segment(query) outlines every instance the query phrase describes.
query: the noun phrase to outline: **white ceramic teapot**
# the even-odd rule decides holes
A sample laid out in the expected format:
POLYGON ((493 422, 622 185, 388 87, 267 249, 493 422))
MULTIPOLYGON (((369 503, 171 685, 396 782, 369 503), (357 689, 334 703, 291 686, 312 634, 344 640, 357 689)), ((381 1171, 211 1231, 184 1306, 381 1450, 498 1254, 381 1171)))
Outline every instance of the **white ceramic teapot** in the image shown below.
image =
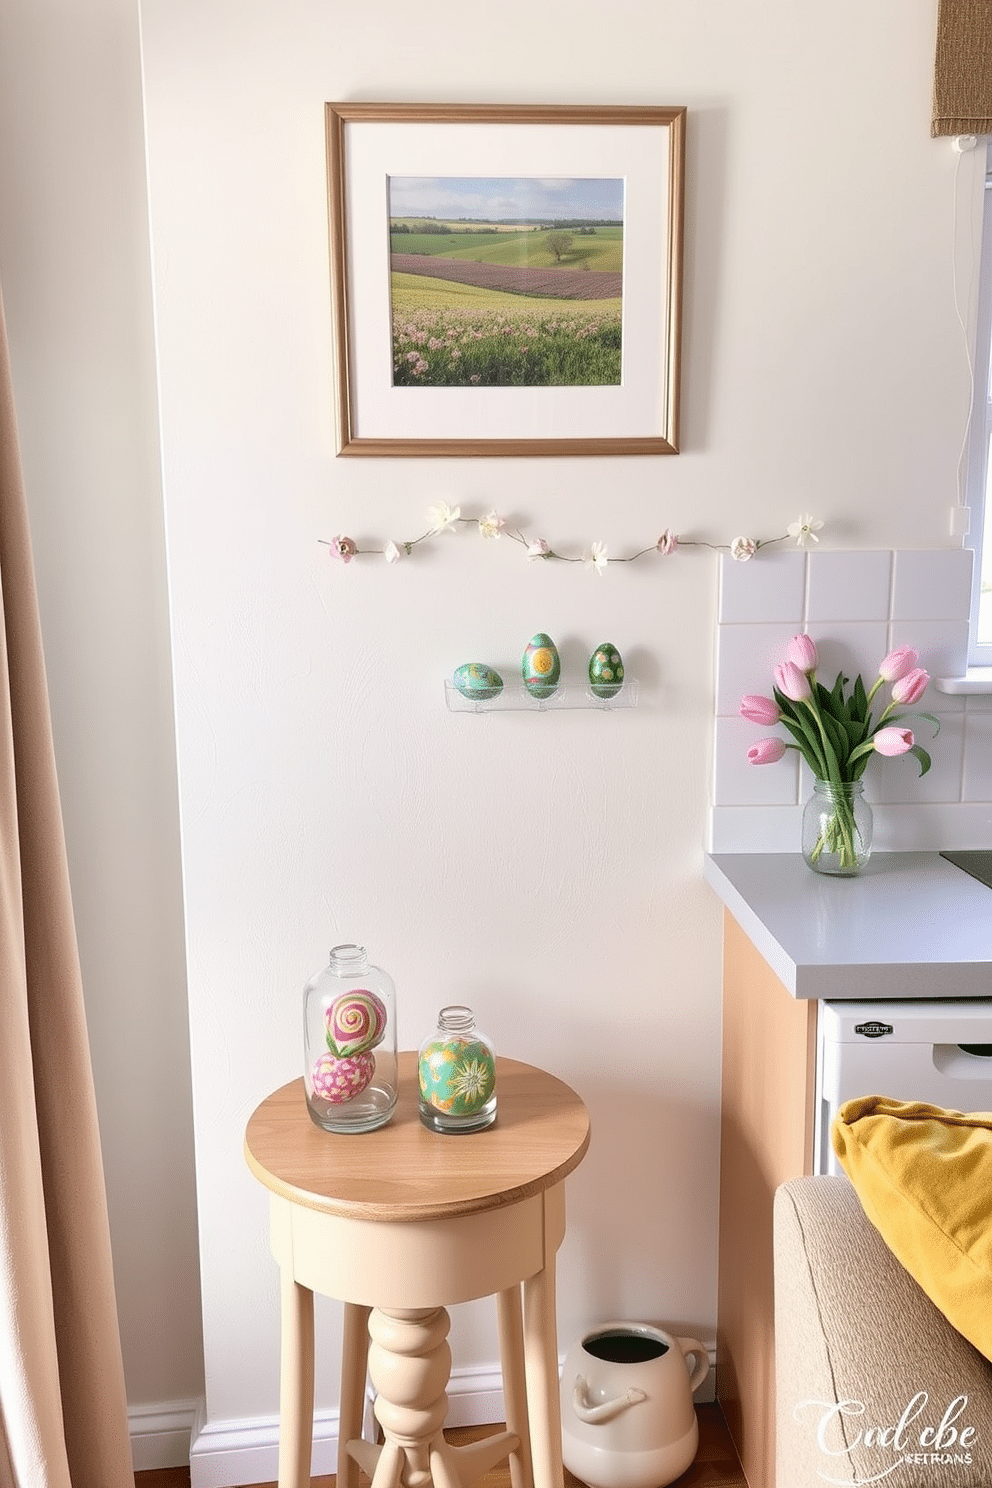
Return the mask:
POLYGON ((706 1351, 697 1339, 676 1336, 649 1324, 615 1322, 602 1325, 580 1337, 566 1355, 561 1385, 563 1457, 567 1469, 591 1488, 662 1488, 684 1473, 695 1456, 698 1444, 698 1424, 691 1394, 708 1375, 709 1363, 706 1351), (686 1356, 695 1356, 691 1374, 686 1356))

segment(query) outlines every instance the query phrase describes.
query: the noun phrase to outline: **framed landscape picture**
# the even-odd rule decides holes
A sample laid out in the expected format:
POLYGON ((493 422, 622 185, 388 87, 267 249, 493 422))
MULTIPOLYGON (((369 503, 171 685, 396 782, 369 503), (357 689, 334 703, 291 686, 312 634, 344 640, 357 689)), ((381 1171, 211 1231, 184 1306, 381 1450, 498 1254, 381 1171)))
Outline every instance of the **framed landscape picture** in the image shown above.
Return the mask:
POLYGON ((678 452, 685 108, 676 107, 566 107, 328 103, 326 109, 331 272, 339 454, 360 456, 671 454, 678 452))

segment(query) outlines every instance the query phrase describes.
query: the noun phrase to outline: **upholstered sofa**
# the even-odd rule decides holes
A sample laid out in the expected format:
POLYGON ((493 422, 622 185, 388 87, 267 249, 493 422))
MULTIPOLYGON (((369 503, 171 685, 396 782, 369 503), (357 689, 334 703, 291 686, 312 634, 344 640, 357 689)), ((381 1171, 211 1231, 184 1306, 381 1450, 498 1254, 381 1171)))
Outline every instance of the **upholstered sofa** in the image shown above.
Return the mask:
POLYGON ((847 1176, 791 1179, 777 1191, 774 1209, 777 1488, 820 1488, 824 1483, 887 1484, 894 1488, 992 1488, 992 1364, 953 1327, 894 1255, 865 1214, 858 1195, 847 1176))

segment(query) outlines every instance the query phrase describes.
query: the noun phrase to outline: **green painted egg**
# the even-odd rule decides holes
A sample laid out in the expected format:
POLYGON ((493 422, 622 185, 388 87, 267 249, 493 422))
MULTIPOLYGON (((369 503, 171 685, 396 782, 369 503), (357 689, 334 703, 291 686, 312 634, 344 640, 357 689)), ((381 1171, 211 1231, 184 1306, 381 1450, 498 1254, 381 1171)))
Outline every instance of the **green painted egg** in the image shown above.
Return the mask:
POLYGON ((498 696, 503 688, 503 679, 492 667, 478 663, 467 663, 458 667, 453 674, 453 685, 462 696, 472 700, 489 700, 498 696))
POLYGON ((588 675, 590 689, 595 696, 602 699, 608 699, 615 696, 621 689, 624 678, 624 670, 621 656, 611 642, 604 642, 597 647, 589 660, 588 675))
POLYGON ((482 1109, 494 1094, 496 1075, 493 1051, 487 1044, 473 1039, 453 1038, 437 1038, 424 1047, 419 1058, 419 1086, 422 1099, 437 1110, 462 1115, 472 1114, 482 1109))
POLYGON ((525 687, 530 695, 539 699, 548 698, 554 693, 560 680, 561 666, 558 650, 549 636, 544 633, 537 633, 532 637, 525 650, 522 660, 522 676, 525 687))

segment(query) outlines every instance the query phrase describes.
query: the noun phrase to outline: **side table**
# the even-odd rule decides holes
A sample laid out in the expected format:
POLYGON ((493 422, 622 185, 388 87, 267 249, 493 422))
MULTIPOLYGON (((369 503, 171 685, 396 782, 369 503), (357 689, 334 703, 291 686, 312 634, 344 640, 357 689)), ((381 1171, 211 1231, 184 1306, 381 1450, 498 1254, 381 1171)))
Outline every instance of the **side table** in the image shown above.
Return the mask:
POLYGON ((465 1488, 508 1456, 512 1488, 563 1488, 555 1299, 555 1257, 565 1232, 564 1179, 580 1162, 589 1144, 589 1116, 574 1090, 540 1069, 510 1059, 497 1060, 498 1118, 492 1127, 476 1134, 442 1135, 427 1131, 418 1116, 416 1054, 399 1057, 399 1101, 390 1124, 367 1134, 331 1134, 315 1126, 308 1113, 302 1079, 291 1082, 267 1097, 248 1120, 244 1154, 252 1172, 270 1191, 271 1247, 281 1273, 281 1330, 279 1488, 309 1488, 313 1421, 314 1291, 344 1303, 337 1488, 358 1488, 358 1467, 371 1474, 374 1488, 465 1488), (468 1446, 454 1447, 443 1438, 450 1364, 448 1305, 492 1294, 496 1299, 507 1430, 468 1446), (366 1373, 376 1388, 375 1414, 384 1438, 382 1446, 361 1439, 366 1373))

